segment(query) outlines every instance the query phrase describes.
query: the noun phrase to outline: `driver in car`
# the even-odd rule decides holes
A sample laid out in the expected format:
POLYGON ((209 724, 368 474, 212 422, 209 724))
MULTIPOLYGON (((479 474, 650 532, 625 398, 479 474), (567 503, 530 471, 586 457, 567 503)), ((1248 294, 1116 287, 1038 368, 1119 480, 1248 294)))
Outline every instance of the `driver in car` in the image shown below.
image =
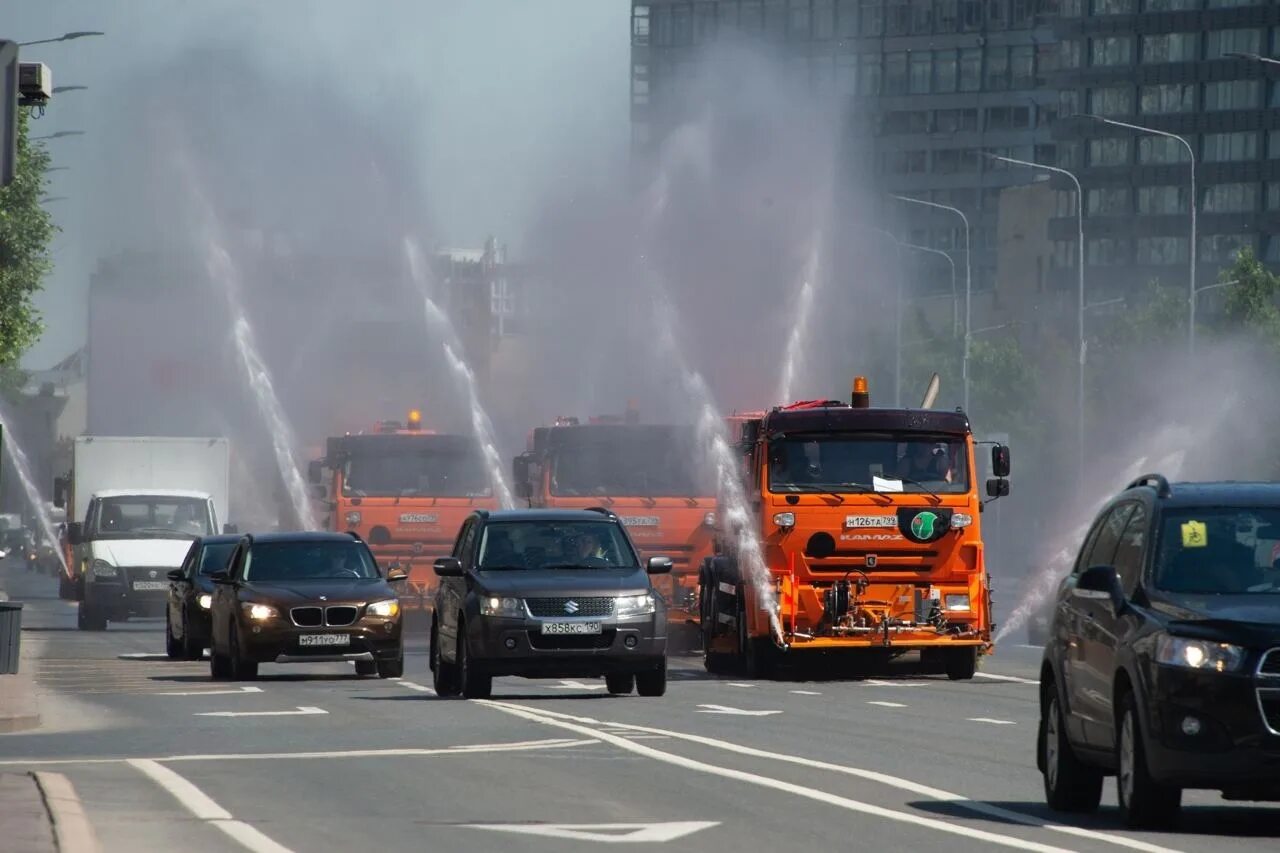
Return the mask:
POLYGON ((577 535, 571 542, 571 553, 575 562, 587 565, 600 565, 609 562, 599 539, 595 533, 588 531, 577 535))

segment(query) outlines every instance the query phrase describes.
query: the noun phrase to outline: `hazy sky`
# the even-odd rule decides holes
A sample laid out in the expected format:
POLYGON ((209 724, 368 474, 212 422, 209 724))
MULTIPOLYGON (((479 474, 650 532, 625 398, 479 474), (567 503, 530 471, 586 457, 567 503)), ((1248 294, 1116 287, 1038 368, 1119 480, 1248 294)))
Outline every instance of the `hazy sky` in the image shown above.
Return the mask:
MULTIPOLYGON (((185 73, 187 57, 225 54, 232 63, 250 57, 259 70, 302 85, 333 87, 335 101, 359 104, 375 136, 384 122, 394 148, 408 152, 426 194, 436 243, 476 247, 490 233, 518 248, 545 193, 559 186, 608 183, 621 177, 628 135, 628 0, 387 0, 365 5, 329 0, 208 0, 199 4, 147 0, 8 0, 2 36, 19 42, 45 38, 76 30, 102 30, 107 36, 24 48, 21 59, 49 64, 55 85, 86 85, 88 90, 61 94, 35 126, 35 135, 82 129, 86 135, 50 141, 55 168, 48 195, 67 197, 49 204, 63 232, 53 246, 56 269, 37 302, 46 317, 47 333, 24 361, 29 368, 48 367, 84 342, 87 280, 99 257, 133 246, 147 238, 128 226, 141 197, 116 199, 132 185, 121 154, 146 131, 132 108, 151 86, 173 88, 162 76, 185 73)), ((292 95, 265 82, 261 91, 245 91, 239 103, 211 105, 217 120, 270 125, 274 106, 292 95)))

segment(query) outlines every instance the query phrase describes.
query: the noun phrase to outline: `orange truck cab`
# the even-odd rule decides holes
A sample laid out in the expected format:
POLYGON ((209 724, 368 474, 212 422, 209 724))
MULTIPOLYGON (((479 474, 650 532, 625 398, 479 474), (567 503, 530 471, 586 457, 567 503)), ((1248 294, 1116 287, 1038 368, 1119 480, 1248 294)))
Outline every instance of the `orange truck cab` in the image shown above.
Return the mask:
POLYGON ((409 576, 400 602, 407 612, 430 610, 435 588, 434 558, 449 555, 462 522, 475 509, 497 509, 497 503, 481 452, 473 436, 437 433, 422 428, 420 415, 414 410, 406 424, 386 420, 370 431, 328 438, 325 457, 312 462, 309 469, 311 483, 325 487, 327 515, 325 528, 336 531, 354 531, 369 545, 381 567, 397 564, 409 576))
MULTIPOLYGON (((702 567, 700 608, 706 666, 714 672, 738 668, 755 677, 766 675, 782 659, 800 662, 813 653, 847 653, 865 664, 883 662, 909 652, 920 652, 922 666, 957 679, 973 678, 979 656, 992 650, 992 612, 980 522, 983 503, 976 484, 975 443, 966 414, 958 411, 871 408, 865 380, 858 377, 851 402, 817 401, 775 408, 759 417, 740 419, 739 453, 744 465, 748 528, 729 529, 723 517, 717 527, 717 553, 702 567)), ((994 445, 988 496, 1008 495, 1009 451, 1004 445, 994 445)))
POLYGON ((526 452, 513 461, 515 491, 533 507, 560 508, 602 507, 618 515, 644 559, 653 556, 668 556, 673 562, 672 574, 653 578, 656 589, 666 598, 669 626, 695 626, 698 612, 698 567, 711 553, 716 507, 713 488, 698 472, 694 427, 688 426, 641 424, 633 411, 626 418, 599 417, 583 425, 574 418, 560 418, 554 426, 534 429, 526 452))

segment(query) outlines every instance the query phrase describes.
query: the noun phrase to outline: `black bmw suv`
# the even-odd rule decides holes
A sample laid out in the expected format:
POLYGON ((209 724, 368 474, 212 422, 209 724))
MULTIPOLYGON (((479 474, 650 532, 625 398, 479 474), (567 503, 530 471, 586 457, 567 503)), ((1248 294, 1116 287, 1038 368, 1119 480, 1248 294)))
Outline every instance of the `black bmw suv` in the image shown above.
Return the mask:
POLYGON ((1173 483, 1158 474, 1141 476, 1102 510, 1086 536, 1073 570, 1059 587, 1041 670, 1038 760, 1049 806, 1062 811, 1093 811, 1099 804, 1104 775, 1117 775, 1120 812, 1130 827, 1157 827, 1175 822, 1183 789, 1217 789, 1227 800, 1280 801, 1280 483, 1173 483))
POLYGON ((667 619, 663 598, 654 591, 648 575, 671 572, 672 560, 653 556, 643 565, 618 516, 605 510, 546 510, 474 511, 463 524, 451 556, 437 559, 433 567, 442 580, 437 591, 431 630, 430 663, 438 696, 488 697, 494 676, 516 675, 534 678, 605 677, 609 693, 662 696, 666 688, 667 619))

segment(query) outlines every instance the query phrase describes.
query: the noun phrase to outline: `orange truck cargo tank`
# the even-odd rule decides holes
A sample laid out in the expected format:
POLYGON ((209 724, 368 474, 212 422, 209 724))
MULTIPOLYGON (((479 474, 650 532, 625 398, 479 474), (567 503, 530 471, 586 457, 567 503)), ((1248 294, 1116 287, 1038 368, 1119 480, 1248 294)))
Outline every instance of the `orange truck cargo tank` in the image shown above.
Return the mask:
POLYGON ((472 510, 498 508, 480 450, 472 436, 437 433, 422 429, 413 412, 406 427, 396 422, 384 422, 373 431, 328 438, 325 458, 311 462, 309 474, 313 484, 326 485, 325 528, 336 531, 354 531, 367 542, 383 569, 395 563, 409 576, 400 600, 407 613, 429 610, 437 582, 432 566, 435 558, 450 554, 463 521, 472 510))
POLYGON ((654 578, 654 585, 667 601, 669 626, 695 626, 698 613, 698 568, 711 553, 716 504, 711 486, 698 473, 694 427, 629 423, 616 419, 599 418, 580 426, 575 419, 560 419, 557 426, 534 429, 528 451, 513 461, 515 490, 534 507, 561 508, 603 507, 619 516, 643 557, 664 556, 673 560, 672 574, 654 578))
MULTIPOLYGON (((993 624, 980 521, 983 504, 975 480, 975 443, 967 417, 962 412, 870 408, 865 380, 858 378, 851 404, 823 400, 778 408, 742 424, 740 448, 752 524, 757 525, 766 575, 752 578, 749 559, 735 550, 738 539, 718 525, 717 553, 702 567, 700 613, 707 668, 716 672, 736 668, 754 676, 767 675, 779 660, 802 661, 822 653, 841 653, 864 664, 884 662, 907 652, 920 652, 922 666, 960 680, 973 677, 979 655, 991 652, 993 624)), ((1009 448, 995 444, 987 495, 1008 495, 1009 448)))

